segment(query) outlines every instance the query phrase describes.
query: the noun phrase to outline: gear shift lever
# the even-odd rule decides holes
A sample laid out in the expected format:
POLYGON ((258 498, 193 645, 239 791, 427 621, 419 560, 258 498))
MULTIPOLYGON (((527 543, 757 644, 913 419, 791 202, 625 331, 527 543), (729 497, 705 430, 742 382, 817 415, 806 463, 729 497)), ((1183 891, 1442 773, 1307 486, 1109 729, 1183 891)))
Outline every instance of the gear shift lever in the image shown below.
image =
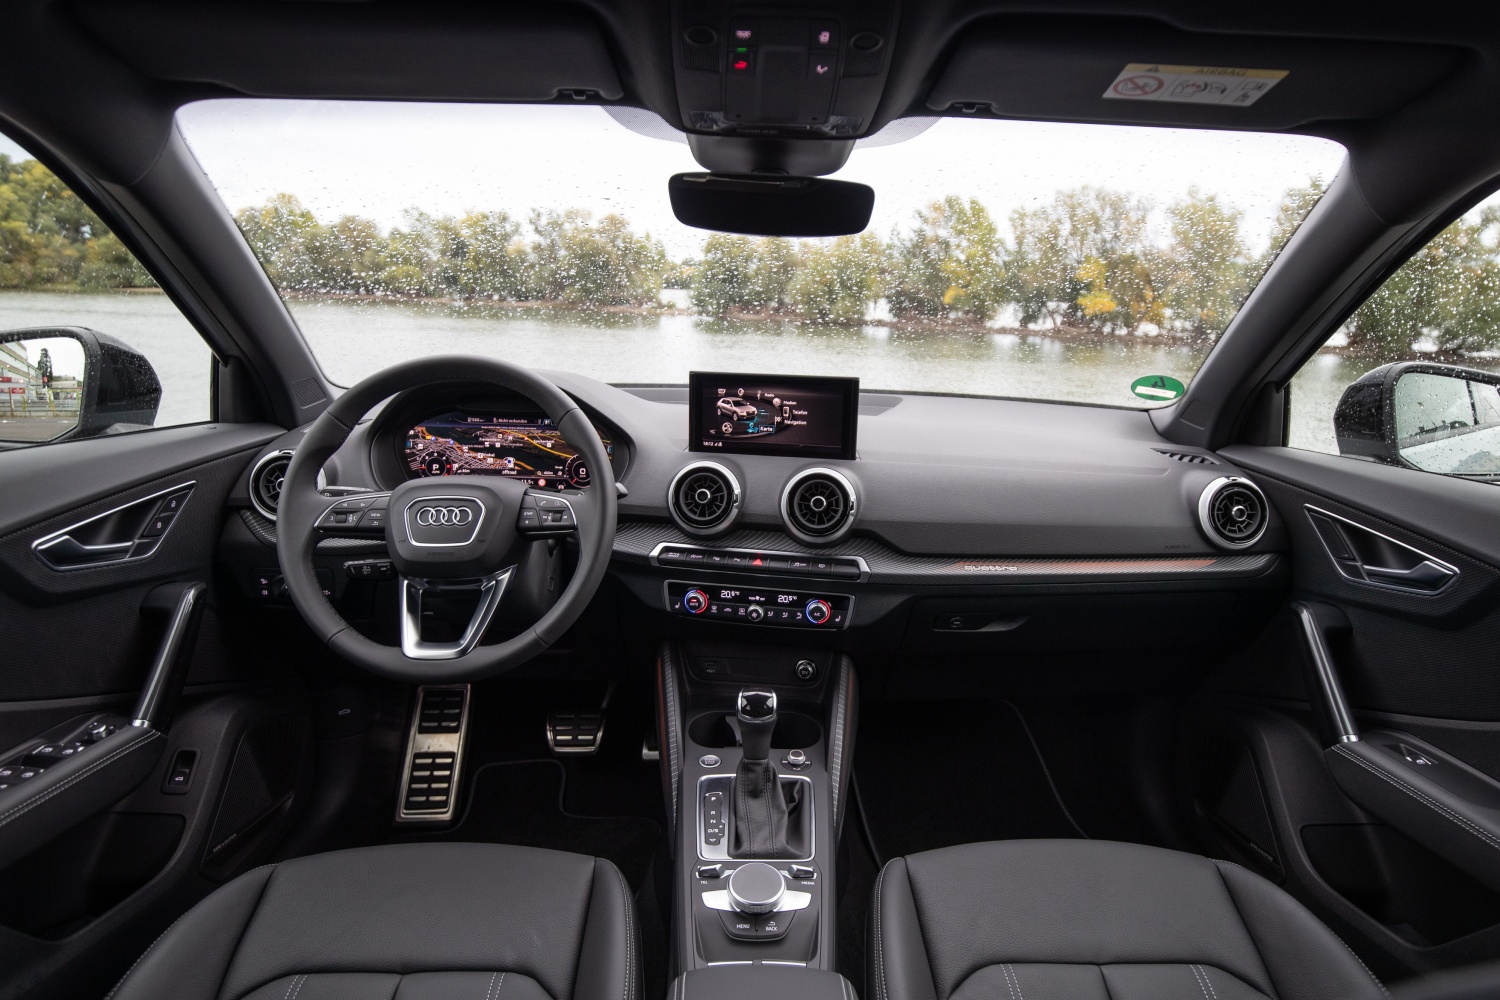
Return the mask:
POLYGON ((769 759, 773 734, 777 720, 777 698, 773 691, 742 689, 738 697, 738 717, 744 760, 759 762, 769 759))
POLYGON ((770 760, 772 740, 777 720, 777 696, 770 690, 741 689, 737 702, 737 719, 741 737, 742 757, 736 772, 730 853, 734 858, 769 858, 802 857, 807 815, 802 808, 802 783, 794 783, 785 792, 774 763, 770 760), (797 845, 788 844, 789 833, 797 845))

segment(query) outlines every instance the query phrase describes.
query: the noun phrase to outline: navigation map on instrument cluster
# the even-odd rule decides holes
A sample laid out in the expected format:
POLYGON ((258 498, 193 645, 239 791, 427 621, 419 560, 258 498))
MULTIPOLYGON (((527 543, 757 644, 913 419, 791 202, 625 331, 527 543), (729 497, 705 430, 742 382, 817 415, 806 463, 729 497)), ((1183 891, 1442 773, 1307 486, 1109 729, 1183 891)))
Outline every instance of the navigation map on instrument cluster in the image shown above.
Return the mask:
POLYGON ((591 478, 587 463, 564 439, 547 418, 483 416, 454 412, 432 418, 411 429, 405 437, 403 453, 409 477, 492 475, 523 479, 532 487, 561 489, 587 487, 591 478))

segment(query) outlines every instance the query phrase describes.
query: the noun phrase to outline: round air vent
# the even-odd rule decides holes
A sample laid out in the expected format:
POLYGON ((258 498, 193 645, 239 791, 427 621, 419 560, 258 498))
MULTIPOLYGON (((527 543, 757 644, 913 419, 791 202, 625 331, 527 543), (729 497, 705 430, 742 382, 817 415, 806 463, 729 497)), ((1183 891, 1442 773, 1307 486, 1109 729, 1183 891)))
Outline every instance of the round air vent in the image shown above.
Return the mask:
POLYGON ((782 497, 781 514, 786 529, 795 538, 809 544, 827 543, 843 536, 852 525, 856 507, 856 494, 850 481, 839 473, 829 469, 816 468, 797 473, 787 484, 782 497))
POLYGON ((289 449, 270 453, 259 460, 251 472, 249 484, 250 499, 255 509, 265 517, 275 521, 283 485, 293 454, 289 449))
POLYGON ((1247 479, 1236 477, 1221 477, 1210 483, 1200 495, 1198 510, 1200 525, 1214 543, 1224 548, 1237 549, 1248 547, 1258 540, 1265 531, 1269 518, 1269 504, 1260 489, 1247 479))
POLYGON ((728 527, 738 515, 741 501, 741 491, 737 478, 726 468, 713 462, 702 462, 685 467, 674 478, 669 489, 668 505, 673 519, 682 530, 692 535, 708 535, 717 533, 728 527))

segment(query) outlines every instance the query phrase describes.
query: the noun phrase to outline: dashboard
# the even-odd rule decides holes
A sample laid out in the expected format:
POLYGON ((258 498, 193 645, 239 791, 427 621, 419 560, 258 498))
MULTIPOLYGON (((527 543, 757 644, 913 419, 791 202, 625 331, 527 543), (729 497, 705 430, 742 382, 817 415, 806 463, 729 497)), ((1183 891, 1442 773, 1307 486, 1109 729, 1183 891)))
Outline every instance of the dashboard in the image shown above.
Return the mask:
MULTIPOLYGON (((1154 621, 1173 636, 1213 633, 1226 621, 1250 621, 1251 595, 1285 586, 1287 529, 1265 501, 1255 536, 1215 539, 1202 499, 1252 480, 1221 456, 1173 446, 1156 433, 1149 412, 1018 400, 866 391, 852 381, 741 373, 701 373, 692 385, 618 386, 560 372, 544 373, 586 411, 610 454, 610 476, 585 467, 538 406, 492 385, 450 382, 394 396, 359 425, 323 469, 331 490, 390 490, 413 478, 488 475, 521 478, 534 490, 566 494, 611 481, 620 486, 611 575, 648 609, 692 630, 861 632, 900 641, 877 631, 909 612, 921 627, 921 650, 947 649, 945 636, 975 634, 975 642, 1089 645, 1112 641, 1123 622, 1154 621)), ((266 455, 295 448, 299 430, 268 445, 266 455)))
MULTIPOLYGON (((590 486, 592 474, 587 462, 564 439, 548 417, 531 414, 476 412, 465 410, 451 410, 420 419, 400 437, 402 464, 407 478, 482 475, 520 479, 536 489, 584 489, 590 486)), ((608 454, 613 454, 613 442, 602 432, 600 436, 608 454)))

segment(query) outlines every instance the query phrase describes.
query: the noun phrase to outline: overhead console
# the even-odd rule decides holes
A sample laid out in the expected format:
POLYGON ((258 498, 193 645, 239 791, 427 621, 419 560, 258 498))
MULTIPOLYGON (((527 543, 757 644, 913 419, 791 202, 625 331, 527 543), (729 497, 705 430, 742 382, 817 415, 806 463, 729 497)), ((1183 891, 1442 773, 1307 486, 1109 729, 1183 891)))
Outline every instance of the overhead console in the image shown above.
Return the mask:
MULTIPOLYGON (((683 126, 691 133, 726 136, 853 139, 867 133, 885 84, 895 23, 893 2, 871 2, 796 9, 727 4, 713 0, 684 0, 674 8, 675 78, 683 126)), ((711 170, 750 172, 754 164, 705 163, 711 170)), ((831 168, 797 172, 827 173, 841 165, 848 148, 831 168)), ((704 163, 703 152, 695 141, 695 152, 704 163)))

